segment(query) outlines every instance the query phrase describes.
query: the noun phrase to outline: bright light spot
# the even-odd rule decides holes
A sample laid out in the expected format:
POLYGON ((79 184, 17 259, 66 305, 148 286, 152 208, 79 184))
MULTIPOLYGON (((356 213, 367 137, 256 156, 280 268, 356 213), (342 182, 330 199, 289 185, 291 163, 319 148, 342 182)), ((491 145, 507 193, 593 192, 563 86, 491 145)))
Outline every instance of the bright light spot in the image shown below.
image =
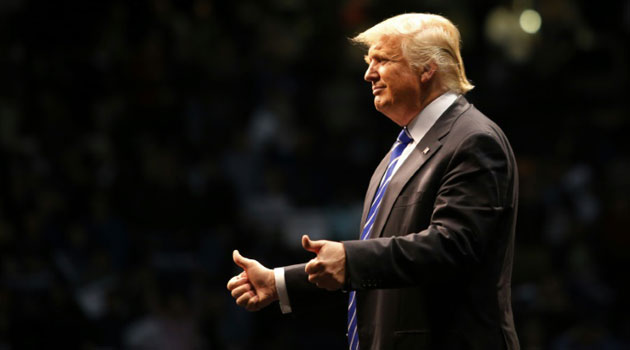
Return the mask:
POLYGON ((534 34, 539 31, 542 22, 541 17, 537 11, 531 9, 527 9, 522 12, 520 16, 519 21, 521 27, 523 31, 530 34, 534 34))

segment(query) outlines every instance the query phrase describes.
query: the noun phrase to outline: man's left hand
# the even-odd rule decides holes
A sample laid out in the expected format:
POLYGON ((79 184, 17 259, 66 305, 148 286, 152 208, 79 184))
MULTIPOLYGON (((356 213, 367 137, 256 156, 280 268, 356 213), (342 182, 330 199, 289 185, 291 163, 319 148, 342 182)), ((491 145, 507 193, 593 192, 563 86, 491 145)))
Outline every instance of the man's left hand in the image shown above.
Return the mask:
POLYGON ((345 281, 345 271, 346 257, 345 250, 342 243, 324 240, 311 241, 307 235, 302 236, 302 244, 305 249, 318 255, 309 261, 305 267, 305 271, 308 275, 309 282, 313 283, 318 287, 333 291, 341 288, 345 281))

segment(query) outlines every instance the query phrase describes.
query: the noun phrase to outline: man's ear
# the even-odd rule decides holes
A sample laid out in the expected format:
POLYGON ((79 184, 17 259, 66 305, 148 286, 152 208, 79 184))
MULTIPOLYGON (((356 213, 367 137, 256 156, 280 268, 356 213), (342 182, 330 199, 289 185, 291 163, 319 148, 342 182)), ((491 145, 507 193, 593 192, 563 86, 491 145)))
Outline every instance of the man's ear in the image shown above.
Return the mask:
POLYGON ((420 76, 421 80, 421 82, 425 84, 429 82, 433 77, 435 74, 437 70, 437 66, 434 62, 430 62, 423 67, 424 69, 420 76))

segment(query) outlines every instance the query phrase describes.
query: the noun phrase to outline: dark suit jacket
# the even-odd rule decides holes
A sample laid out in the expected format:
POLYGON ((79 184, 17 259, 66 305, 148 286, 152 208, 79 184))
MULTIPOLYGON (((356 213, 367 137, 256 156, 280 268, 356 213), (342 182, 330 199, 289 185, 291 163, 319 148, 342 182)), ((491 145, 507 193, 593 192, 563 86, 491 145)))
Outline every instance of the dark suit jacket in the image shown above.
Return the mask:
MULTIPOLYGON (((460 349, 519 349, 511 308, 510 287, 518 191, 518 179, 515 159, 507 139, 499 127, 460 96, 437 121, 394 175, 383 198, 369 240, 343 241, 346 252, 347 289, 357 290, 357 315, 361 349, 433 349, 437 350, 460 349)), ((334 296, 309 284, 302 264, 285 268, 285 278, 292 308, 297 311, 321 298, 334 296)), ((362 226, 373 197, 389 160, 388 153, 373 174, 365 199, 362 226)))

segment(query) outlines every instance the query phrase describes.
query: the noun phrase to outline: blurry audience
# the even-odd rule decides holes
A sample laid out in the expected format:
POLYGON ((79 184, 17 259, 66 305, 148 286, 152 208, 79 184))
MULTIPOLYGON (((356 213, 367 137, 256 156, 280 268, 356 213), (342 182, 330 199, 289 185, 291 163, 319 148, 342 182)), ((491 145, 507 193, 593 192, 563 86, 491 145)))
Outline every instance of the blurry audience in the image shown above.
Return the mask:
POLYGON ((500 25, 525 2, 439 4, 434 1, 260 1, 160 0, 63 3, 15 0, 0 4, 0 313, 0 349, 299 349, 344 348, 344 316, 338 324, 320 323, 317 315, 305 320, 282 317, 276 307, 253 315, 236 308, 224 286, 234 271, 230 253, 235 247, 273 267, 307 260, 298 240, 301 235, 339 240, 356 238, 367 177, 390 146, 381 129, 396 129, 372 108, 369 86, 362 81, 361 52, 346 39, 392 14, 414 11, 438 12, 458 23, 463 35, 463 53, 476 88, 468 96, 505 130, 517 153, 521 184, 513 294, 516 324, 523 349, 630 349, 630 281, 627 277, 630 259, 630 157, 622 146, 628 138, 628 37, 630 33, 629 1, 621 1, 604 9, 586 1, 555 0, 539 4, 543 24, 539 33, 505 37, 500 25), (320 335, 316 344, 295 322, 306 322, 320 335))

